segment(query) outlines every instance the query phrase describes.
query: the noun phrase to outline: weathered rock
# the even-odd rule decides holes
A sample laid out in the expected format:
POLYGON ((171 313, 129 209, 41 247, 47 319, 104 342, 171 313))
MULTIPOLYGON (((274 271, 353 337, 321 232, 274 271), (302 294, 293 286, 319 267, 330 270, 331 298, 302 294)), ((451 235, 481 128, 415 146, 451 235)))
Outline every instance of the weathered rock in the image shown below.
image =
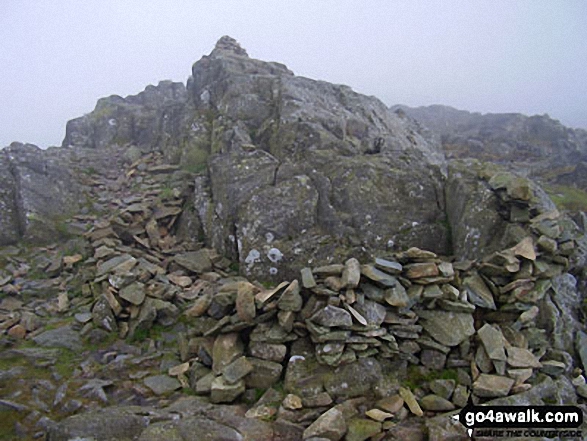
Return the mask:
POLYGON ((154 375, 156 376, 151 376, 144 379, 144 384, 150 389, 157 395, 166 395, 171 393, 176 390, 181 388, 181 384, 178 380, 167 375, 154 375))
POLYGON ((326 307, 316 312, 311 318, 312 321, 319 325, 323 326, 332 327, 336 326, 341 327, 348 327, 352 326, 352 319, 350 313, 341 308, 336 307, 331 305, 327 305, 326 307))
POLYGON ((396 285, 392 287, 385 290, 385 300, 389 305, 397 307, 406 307, 409 303, 410 300, 407 294, 405 288, 401 284, 397 283, 396 285))
POLYGON ((514 384, 514 380, 507 377, 495 375, 481 374, 473 384, 473 393, 478 396, 487 398, 496 397, 502 397, 507 396, 514 384))
POLYGON ((49 347, 64 348, 76 352, 80 352, 83 347, 79 333, 71 328, 71 326, 67 325, 56 329, 46 331, 34 337, 33 336, 33 341, 37 344, 43 347, 49 347))
POLYGON ((244 356, 237 359, 230 364, 225 367, 222 371, 222 375, 227 382, 232 384, 243 378, 251 372, 252 372, 254 368, 252 364, 244 356))
POLYGON ((347 426, 341 411, 336 408, 332 408, 324 413, 305 430, 303 434, 303 439, 316 438, 320 438, 332 441, 338 441, 342 439, 347 430, 347 426))
POLYGON ((491 360, 506 361, 505 348, 505 339, 502 334, 501 331, 486 323, 482 328, 477 331, 477 333, 482 342, 488 356, 491 360))
POLYGON ((473 318, 471 314, 442 311, 428 311, 422 310, 417 312, 421 319, 421 323, 425 330, 438 342, 446 346, 456 346, 476 332, 473 326, 473 318))
POLYGON ((463 284, 467 291, 469 302, 479 307, 496 310, 496 306, 491 292, 481 277, 476 273, 471 276, 464 279, 463 284))
POLYGON ((210 391, 210 399, 212 403, 230 403, 232 402, 245 391, 245 382, 241 378, 233 383, 228 382, 223 375, 213 380, 210 391))
POLYGON ((147 421, 141 416, 136 414, 130 409, 122 407, 114 407, 96 410, 72 416, 64 420, 57 424, 50 426, 48 432, 48 439, 55 441, 67 441, 73 439, 100 439, 104 440, 123 439, 132 439, 138 437, 147 425, 147 421))
POLYGON ((139 282, 135 282, 123 288, 119 292, 119 296, 123 299, 134 305, 138 306, 142 304, 145 298, 145 289, 144 284, 139 282))
POLYGON ((297 280, 295 280, 286 288, 278 301, 278 306, 280 310, 287 311, 300 311, 302 307, 303 301, 301 296, 299 292, 299 284, 297 280))
POLYGON ((106 297, 103 295, 98 298, 92 309, 92 313, 91 317, 95 326, 100 327, 110 332, 116 332, 118 329, 117 323, 110 305, 106 297))
POLYGON ((445 399, 450 399, 455 388, 455 380, 447 379, 436 379, 429 383, 430 390, 435 394, 445 399))
POLYGON ((212 356, 213 360, 213 364, 212 368, 215 374, 219 374, 230 364, 244 354, 244 347, 242 342, 238 333, 230 333, 228 334, 222 334, 217 337, 214 343, 212 356))
POLYGON ((414 395, 409 389, 400 386, 399 393, 400 397, 405 401, 405 403, 413 414, 417 416, 423 416, 423 412, 414 395))
POLYGON ((237 313, 240 319, 246 322, 252 321, 255 318, 256 314, 255 300, 254 296, 255 292, 255 288, 253 285, 246 283, 239 284, 235 305, 237 313))
POLYGON ((251 342, 248 347, 250 354, 254 357, 274 362, 281 363, 284 359, 286 355, 287 351, 287 347, 282 344, 273 344, 258 342, 251 342))
POLYGON ((361 273, 361 269, 359 261, 355 258, 351 258, 345 262, 345 268, 342 275, 342 283, 344 287, 349 288, 356 288, 359 284, 361 273))
POLYGON ((317 286, 316 282, 315 280, 311 269, 306 267, 301 269, 302 286, 307 289, 311 289, 317 286))
POLYGON ((348 423, 348 431, 345 438, 346 441, 365 441, 376 435, 381 432, 382 428, 381 423, 368 419, 356 418, 352 418, 348 423))
POLYGON ((424 410, 438 412, 445 412, 450 411, 455 409, 455 405, 451 402, 444 398, 434 394, 430 394, 423 397, 420 402, 421 406, 424 410))
POLYGON ((248 358, 249 363, 253 366, 253 370, 245 378, 246 386, 249 388, 257 388, 266 389, 274 385, 278 382, 282 375, 283 367, 280 363, 276 363, 271 361, 254 358, 248 358))
POLYGON ((535 368, 539 368, 543 366, 538 359, 529 350, 521 348, 511 346, 507 348, 507 363, 511 366, 515 368, 524 368, 528 367, 535 368))
POLYGON ((174 257, 174 261, 181 266, 192 272, 199 274, 205 273, 211 270, 212 266, 212 263, 209 256, 208 250, 203 249, 201 250, 177 255, 174 257))
POLYGON ((386 420, 387 419, 393 418, 394 415, 390 413, 382 411, 379 409, 371 409, 367 411, 366 410, 365 415, 374 420, 378 422, 382 422, 386 420))

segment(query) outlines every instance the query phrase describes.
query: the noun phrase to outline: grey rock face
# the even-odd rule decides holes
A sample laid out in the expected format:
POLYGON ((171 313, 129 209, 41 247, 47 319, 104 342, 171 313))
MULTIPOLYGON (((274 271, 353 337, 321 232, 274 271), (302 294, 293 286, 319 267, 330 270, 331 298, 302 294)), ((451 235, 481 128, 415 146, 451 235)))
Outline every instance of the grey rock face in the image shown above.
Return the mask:
POLYGON ((210 245, 233 257, 238 257, 245 274, 266 278, 278 275, 285 277, 313 257, 325 261, 335 248, 365 245, 372 249, 386 249, 391 243, 400 246, 410 240, 423 247, 445 252, 447 246, 445 229, 439 220, 443 218, 442 208, 424 201, 436 200, 441 181, 430 165, 443 163, 437 146, 423 138, 412 123, 391 112, 378 100, 360 95, 345 87, 296 77, 283 65, 251 59, 232 39, 230 45, 220 41, 215 50, 194 65, 188 87, 189 98, 197 113, 207 114, 211 121, 201 127, 207 132, 210 178, 196 185, 196 210, 210 245), (327 239, 333 243, 317 256, 318 245, 327 239))
POLYGON ((61 163, 61 153, 56 149, 42 150, 31 144, 14 143, 0 152, 0 208, 2 212, 0 223, 0 245, 10 244, 22 239, 37 243, 44 243, 58 239, 62 229, 64 219, 78 208, 79 204, 78 188, 69 169, 61 163))
POLYGON ((62 144, 65 147, 102 148, 110 144, 116 143, 121 145, 131 142, 148 151, 159 141, 165 130, 160 131, 160 127, 164 126, 175 108, 183 106, 186 99, 186 93, 185 86, 181 83, 174 83, 170 81, 162 81, 156 86, 149 86, 142 92, 137 95, 124 98, 115 95, 99 100, 94 111, 89 114, 68 122, 66 128, 66 135, 62 144))

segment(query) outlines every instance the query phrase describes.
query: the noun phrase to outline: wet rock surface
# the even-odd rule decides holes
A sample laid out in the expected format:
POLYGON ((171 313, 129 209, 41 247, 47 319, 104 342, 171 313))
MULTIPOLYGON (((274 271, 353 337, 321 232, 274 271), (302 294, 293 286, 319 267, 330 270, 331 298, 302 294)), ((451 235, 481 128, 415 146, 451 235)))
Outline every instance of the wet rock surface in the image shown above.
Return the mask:
MULTIPOLYGON (((581 229, 556 208, 531 181, 481 165, 451 164, 445 189, 434 148, 397 115, 347 89, 297 78, 282 65, 250 59, 233 39, 221 39, 213 53, 196 63, 187 89, 166 82, 135 97, 106 99, 93 113, 68 125, 67 146, 58 155, 82 202, 57 235, 48 235, 44 244, 16 242, 25 236, 9 237, 0 251, 0 412, 11 437, 56 440, 78 438, 155 440, 460 439, 463 428, 444 415, 469 403, 585 404, 585 340, 581 269, 584 247, 581 229), (214 151, 206 151, 205 170, 194 166, 184 149, 160 142, 159 134, 132 129, 131 114, 140 126, 191 106, 195 112, 192 145, 212 135, 214 151), (393 132, 407 135, 397 146, 407 158, 392 161, 393 132), (374 137, 385 138, 379 152, 371 151, 374 137), (347 118, 342 133, 334 122, 341 114, 347 118), (324 95, 325 104, 316 103, 308 90, 324 95), (455 199, 448 203, 436 191, 450 191, 455 199), (398 199, 389 200, 389 189, 397 187, 398 199), (322 126, 311 123, 310 115, 320 115, 322 126), (397 241, 387 246, 387 228, 397 241), (243 92, 250 92, 251 100, 238 101, 243 92), (480 194, 482 211, 472 209, 480 194), (370 114, 382 122, 368 124, 370 114), (274 103, 284 106, 276 116, 274 103)), ((6 233, 21 212, 7 210, 6 233)), ((0 203, 13 190, 1 181, 0 203)), ((181 129, 161 122, 166 134, 181 129)))

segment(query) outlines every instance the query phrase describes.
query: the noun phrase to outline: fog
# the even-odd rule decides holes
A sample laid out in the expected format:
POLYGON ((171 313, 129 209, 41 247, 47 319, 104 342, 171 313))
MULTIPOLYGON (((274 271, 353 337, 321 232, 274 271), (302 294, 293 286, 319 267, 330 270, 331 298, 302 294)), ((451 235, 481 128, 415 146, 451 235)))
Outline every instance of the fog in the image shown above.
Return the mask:
POLYGON ((30 142, 43 147, 62 144, 66 121, 92 111, 99 97, 115 94, 123 96, 140 92, 145 86, 165 79, 186 82, 194 62, 211 51, 219 37, 227 34, 238 40, 253 58, 284 63, 298 75, 349 85, 358 92, 376 96, 389 105, 404 104, 411 106, 443 104, 470 111, 547 114, 572 127, 587 127, 587 2, 580 0, 553 1, 523 0, 436 1, 432 0, 308 1, 265 1, 83 0, 1 0, 0 11, 0 148, 13 141, 30 142))

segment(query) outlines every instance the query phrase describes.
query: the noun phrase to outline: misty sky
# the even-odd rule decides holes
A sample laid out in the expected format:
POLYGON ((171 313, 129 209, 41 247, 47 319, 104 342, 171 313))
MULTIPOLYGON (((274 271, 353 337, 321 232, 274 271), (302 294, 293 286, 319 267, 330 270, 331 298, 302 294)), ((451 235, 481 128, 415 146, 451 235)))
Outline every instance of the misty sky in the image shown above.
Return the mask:
POLYGON ((145 86, 166 79, 185 82, 195 61, 209 53, 222 34, 236 38, 253 58, 283 62, 298 75, 349 85, 358 92, 376 96, 388 104, 426 105, 444 104, 467 110, 486 112, 519 112, 527 114, 548 114, 569 126, 587 128, 587 0, 451 0, 355 0, 236 1, 171 0, 0 0, 0 148, 13 141, 30 142, 43 147, 62 144, 66 121, 92 111, 99 97, 115 94, 124 96, 140 92, 145 86))

